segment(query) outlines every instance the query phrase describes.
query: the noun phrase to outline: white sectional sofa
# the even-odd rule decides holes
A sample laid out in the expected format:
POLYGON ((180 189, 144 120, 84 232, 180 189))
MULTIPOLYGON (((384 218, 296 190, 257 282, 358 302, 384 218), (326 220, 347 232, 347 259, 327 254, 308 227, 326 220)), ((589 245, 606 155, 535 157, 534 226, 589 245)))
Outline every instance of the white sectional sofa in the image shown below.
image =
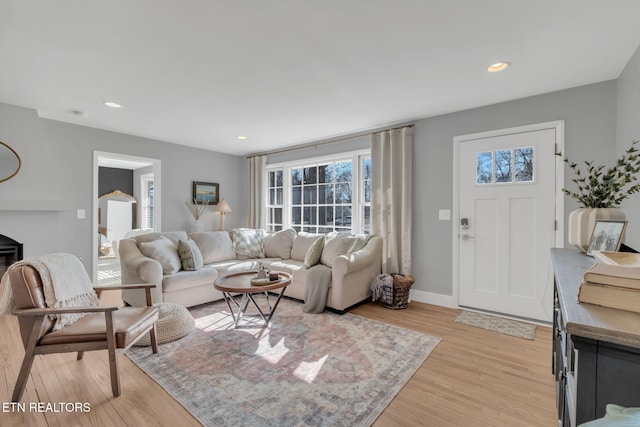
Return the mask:
MULTIPOLYGON (((212 286, 217 277, 233 272, 248 270, 257 270, 261 263, 270 269, 290 273, 293 282, 287 288, 284 295, 304 301, 306 287, 309 281, 310 272, 325 269, 330 270, 330 281, 325 306, 337 312, 344 312, 351 307, 368 299, 371 295, 370 286, 373 279, 381 270, 382 239, 376 236, 331 234, 324 235, 300 232, 290 229, 269 233, 263 230, 247 229, 235 229, 230 232, 220 231, 193 233, 188 234, 183 231, 152 233, 121 240, 119 246, 123 284, 152 283, 159 285, 152 290, 153 303, 172 302, 188 307, 220 299, 223 295, 212 286)), ((144 294, 132 290, 123 292, 123 300, 130 305, 139 306, 146 304, 144 294)))

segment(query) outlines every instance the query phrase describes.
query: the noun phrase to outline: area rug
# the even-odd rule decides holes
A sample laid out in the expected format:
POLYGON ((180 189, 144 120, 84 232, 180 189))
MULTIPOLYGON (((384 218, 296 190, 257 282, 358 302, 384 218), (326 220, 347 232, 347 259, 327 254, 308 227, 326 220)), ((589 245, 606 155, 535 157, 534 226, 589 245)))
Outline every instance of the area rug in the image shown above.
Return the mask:
POLYGON ((121 285, 121 275, 120 260, 117 258, 99 258, 98 261, 97 273, 98 277, 97 284, 98 286, 117 285, 121 285))
POLYGON ((254 318, 243 319, 238 329, 234 328, 227 305, 222 301, 190 309, 197 325, 192 333, 177 341, 161 345, 157 355, 153 355, 147 347, 130 348, 126 353, 130 359, 173 396, 205 426, 239 425, 244 426, 370 426, 438 344, 438 338, 350 314, 341 316, 332 313, 308 314, 303 312, 301 302, 282 299, 268 328, 254 318))
POLYGON ((481 313, 466 311, 462 311, 455 320, 457 322, 484 329, 490 330, 496 332, 521 338, 533 340, 535 335, 536 326, 532 324, 527 323, 481 313))

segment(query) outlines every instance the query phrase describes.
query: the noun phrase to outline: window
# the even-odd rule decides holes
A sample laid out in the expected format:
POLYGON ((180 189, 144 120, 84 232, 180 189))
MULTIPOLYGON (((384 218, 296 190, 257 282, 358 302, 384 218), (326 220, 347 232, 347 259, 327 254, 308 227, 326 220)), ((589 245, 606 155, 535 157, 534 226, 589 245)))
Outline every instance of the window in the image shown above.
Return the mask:
POLYGON ((152 172, 151 174, 145 174, 140 176, 141 190, 141 224, 138 226, 143 229, 154 229, 154 180, 152 172))
POLYGON ((331 158, 292 162, 281 165, 274 165, 267 168, 267 227, 271 232, 290 227, 300 231, 324 233, 335 231, 356 232, 368 232, 370 219, 371 165, 370 155, 367 151, 345 154, 331 158))
POLYGON ((522 147, 520 148, 499 150, 486 152, 480 152, 476 154, 476 184, 482 184, 534 182, 534 151, 533 147, 522 147))
POLYGON ((274 231, 278 231, 283 229, 283 178, 283 169, 276 169, 268 172, 267 197, 267 230, 274 231))

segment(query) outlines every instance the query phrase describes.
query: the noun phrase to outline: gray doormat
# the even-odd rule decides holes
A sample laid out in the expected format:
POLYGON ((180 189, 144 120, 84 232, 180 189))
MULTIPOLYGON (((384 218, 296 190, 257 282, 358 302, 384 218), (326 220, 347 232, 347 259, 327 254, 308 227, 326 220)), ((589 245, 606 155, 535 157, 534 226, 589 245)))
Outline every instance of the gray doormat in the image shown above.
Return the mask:
POLYGON ((486 314, 467 311, 462 311, 455 320, 457 322, 484 329, 508 335, 526 339, 533 340, 535 335, 536 326, 531 324, 486 314))

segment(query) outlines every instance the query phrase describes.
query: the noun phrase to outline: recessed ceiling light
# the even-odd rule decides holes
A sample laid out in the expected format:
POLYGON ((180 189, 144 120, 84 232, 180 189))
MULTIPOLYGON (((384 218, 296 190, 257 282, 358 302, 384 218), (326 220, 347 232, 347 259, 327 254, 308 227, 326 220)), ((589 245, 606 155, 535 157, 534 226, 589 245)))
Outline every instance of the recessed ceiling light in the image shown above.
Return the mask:
POLYGON ((498 72, 503 70, 509 67, 511 63, 507 62, 496 62, 488 67, 487 70, 490 72, 498 72))
POLYGON ((237 136, 237 139, 240 140, 245 140, 248 138, 245 136, 239 135, 241 136, 237 136))
POLYGON ((105 100, 104 105, 112 108, 121 108, 124 107, 120 104, 116 102, 112 101, 106 101, 105 100))

